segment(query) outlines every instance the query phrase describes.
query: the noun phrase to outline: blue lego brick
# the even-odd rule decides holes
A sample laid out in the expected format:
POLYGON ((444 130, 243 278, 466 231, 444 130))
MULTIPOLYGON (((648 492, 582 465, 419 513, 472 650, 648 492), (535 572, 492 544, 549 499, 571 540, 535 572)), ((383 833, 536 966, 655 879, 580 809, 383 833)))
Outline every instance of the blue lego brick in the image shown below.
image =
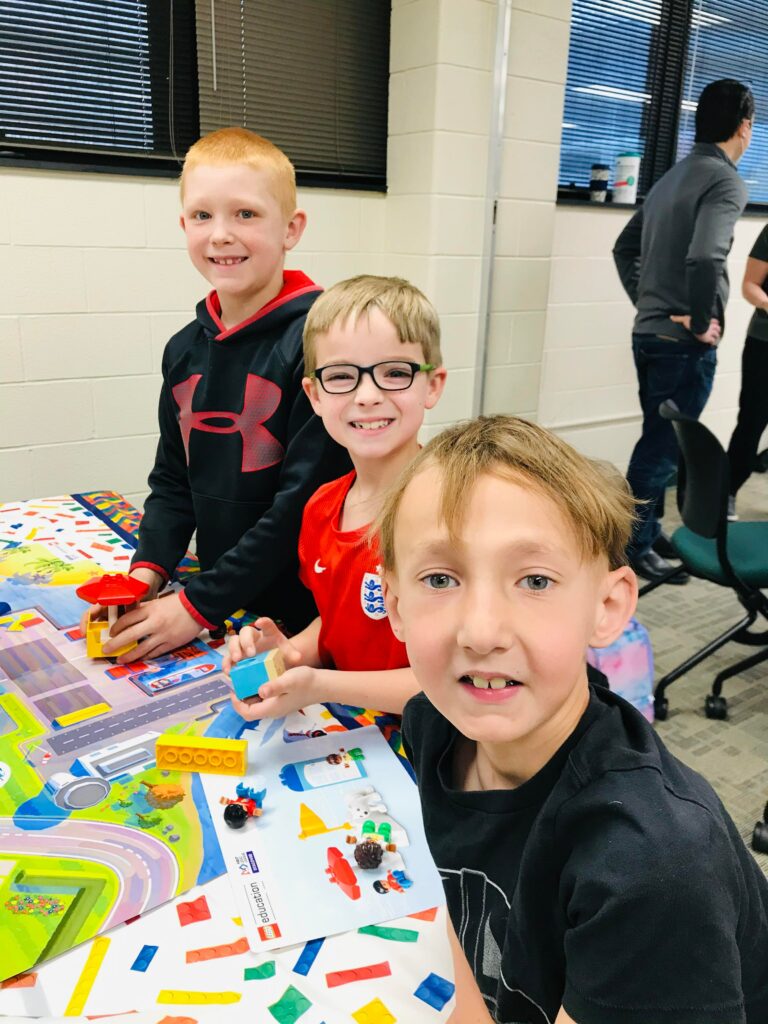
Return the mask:
POLYGON ((313 965, 316 958, 325 940, 321 938, 319 939, 311 940, 306 943, 293 968, 293 972, 306 976, 313 965))
POLYGON ((159 947, 151 945, 144 945, 131 967, 131 970, 143 972, 146 972, 159 947))
POLYGON ((241 701, 256 697, 261 686, 269 680, 275 678, 285 670, 282 657, 277 649, 262 652, 251 658, 245 659, 236 664, 230 671, 230 676, 235 694, 241 701))
POLYGON ((415 996, 440 1012, 453 995, 456 986, 451 982, 434 973, 430 973, 414 992, 415 996))

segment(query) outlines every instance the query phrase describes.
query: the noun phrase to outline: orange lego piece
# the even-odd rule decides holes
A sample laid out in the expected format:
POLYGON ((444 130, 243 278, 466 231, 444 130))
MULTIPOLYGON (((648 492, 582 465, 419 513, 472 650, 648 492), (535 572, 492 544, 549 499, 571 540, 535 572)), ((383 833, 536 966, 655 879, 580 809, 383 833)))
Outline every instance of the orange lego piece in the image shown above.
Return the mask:
POLYGON ((326 984, 330 988, 353 982, 391 976, 390 963, 385 961, 380 963, 357 968, 326 973, 326 984))
POLYGON ((156 740, 156 762, 158 769, 210 773, 243 777, 247 770, 247 741, 195 736, 187 736, 165 733, 156 740))
POLYGON ((242 954, 250 951, 248 940, 243 937, 230 944, 223 944, 186 951, 186 963, 192 963, 242 954))
POLYGON ((204 895, 195 900, 179 903, 176 907, 180 924, 182 927, 192 923, 210 919, 211 916, 207 901, 204 895))
POLYGON ((37 979, 37 973, 33 972, 19 974, 13 977, 8 978, 0 983, 0 989, 19 988, 30 988, 35 986, 37 979))
POLYGON ((433 922, 435 919, 437 914, 438 908, 430 908, 430 909, 408 915, 411 918, 433 922))
POLYGON ((167 1015, 156 1023, 158 1024, 198 1024, 198 1019, 184 1016, 175 1016, 167 1015))

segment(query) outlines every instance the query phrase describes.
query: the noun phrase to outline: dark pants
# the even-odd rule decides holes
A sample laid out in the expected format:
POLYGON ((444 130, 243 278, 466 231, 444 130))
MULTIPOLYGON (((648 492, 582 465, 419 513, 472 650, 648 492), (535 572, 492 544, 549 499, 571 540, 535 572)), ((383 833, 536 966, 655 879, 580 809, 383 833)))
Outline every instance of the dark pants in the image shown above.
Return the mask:
POLYGON ((747 336, 742 355, 742 372, 737 425, 731 438, 728 450, 731 479, 730 493, 735 495, 752 473, 761 437, 768 424, 768 340, 747 336))
POLYGON ((637 510, 638 517, 628 552, 630 559, 647 554, 659 535, 664 508, 664 490, 677 467, 678 448, 672 424, 659 415, 659 406, 666 399, 674 400, 681 412, 697 418, 703 410, 712 388, 717 358, 715 347, 695 341, 678 342, 647 334, 633 334, 633 353, 638 377, 640 402, 643 414, 642 434, 634 449, 627 474, 627 479, 635 497, 645 502, 637 510))

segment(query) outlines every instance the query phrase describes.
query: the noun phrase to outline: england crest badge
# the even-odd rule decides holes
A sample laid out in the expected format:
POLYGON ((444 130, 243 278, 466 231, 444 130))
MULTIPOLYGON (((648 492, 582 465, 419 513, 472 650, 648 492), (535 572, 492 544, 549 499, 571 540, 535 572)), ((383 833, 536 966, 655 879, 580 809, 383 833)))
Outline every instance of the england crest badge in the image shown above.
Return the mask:
POLYGON ((373 573, 364 573, 361 587, 361 606, 366 616, 374 620, 386 618, 387 614, 384 603, 382 585, 380 575, 373 573))

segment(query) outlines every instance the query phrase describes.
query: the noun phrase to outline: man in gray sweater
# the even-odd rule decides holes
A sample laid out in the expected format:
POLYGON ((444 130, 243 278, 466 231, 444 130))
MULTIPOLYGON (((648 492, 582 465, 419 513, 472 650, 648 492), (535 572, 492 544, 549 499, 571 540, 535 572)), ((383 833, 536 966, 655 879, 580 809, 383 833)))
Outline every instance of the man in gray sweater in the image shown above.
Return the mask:
MULTIPOLYGON (((635 497, 642 500, 628 555, 633 568, 644 579, 658 580, 673 567, 666 559, 675 553, 661 529, 665 488, 677 465, 678 450, 672 426, 658 414, 659 404, 671 398, 682 412, 698 418, 711 392, 728 293, 726 259, 732 245, 734 225, 747 203, 747 190, 735 167, 750 143, 755 102, 749 88, 730 78, 709 83, 700 95, 696 113, 696 142, 690 154, 658 180, 616 241, 612 254, 623 285, 637 311, 633 331, 633 349, 643 416, 642 433, 631 457, 627 478, 635 497)), ((668 582, 685 583, 689 578, 681 571, 668 582)))

